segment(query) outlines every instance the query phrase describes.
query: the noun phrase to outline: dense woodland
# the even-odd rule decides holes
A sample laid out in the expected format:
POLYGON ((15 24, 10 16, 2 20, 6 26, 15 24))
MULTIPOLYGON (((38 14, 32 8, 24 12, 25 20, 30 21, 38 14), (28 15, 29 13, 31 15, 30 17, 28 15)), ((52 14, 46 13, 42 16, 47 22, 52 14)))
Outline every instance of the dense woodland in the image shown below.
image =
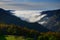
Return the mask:
MULTIPOLYGON (((41 33, 35 30, 26 28, 25 27, 23 28, 19 26, 17 26, 13 24, 6 24, 2 23, 1 25, 0 23, 0 40, 3 34, 4 35, 12 35, 16 37, 23 36, 24 39, 27 40, 60 40, 60 32, 49 32, 51 31, 47 32, 41 32, 41 33)), ((18 40, 19 40, 19 39, 18 38, 18 40)))

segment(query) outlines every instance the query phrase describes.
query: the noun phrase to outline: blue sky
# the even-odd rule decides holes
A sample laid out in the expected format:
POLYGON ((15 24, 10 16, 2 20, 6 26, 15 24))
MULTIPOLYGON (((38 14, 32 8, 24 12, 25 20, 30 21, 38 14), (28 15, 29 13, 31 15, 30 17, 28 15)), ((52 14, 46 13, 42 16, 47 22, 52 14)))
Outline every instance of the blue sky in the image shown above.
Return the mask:
POLYGON ((3 8, 7 9, 20 10, 51 10, 56 9, 60 9, 60 0, 0 0, 0 7, 3 8))

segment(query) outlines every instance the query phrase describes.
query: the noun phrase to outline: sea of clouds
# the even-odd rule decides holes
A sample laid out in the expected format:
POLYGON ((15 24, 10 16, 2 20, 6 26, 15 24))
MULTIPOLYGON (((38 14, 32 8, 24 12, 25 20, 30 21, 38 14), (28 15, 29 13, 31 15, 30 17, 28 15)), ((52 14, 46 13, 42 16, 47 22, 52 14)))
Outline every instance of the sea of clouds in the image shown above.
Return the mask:
POLYGON ((13 15, 15 15, 16 17, 19 17, 22 20, 30 23, 35 23, 35 22, 38 22, 39 24, 45 24, 46 22, 45 20, 42 20, 45 16, 47 16, 47 14, 44 14, 43 15, 41 14, 42 11, 39 10, 38 12, 37 10, 31 11, 29 10, 28 11, 26 10, 26 11, 12 11, 13 15), (40 21, 41 20, 41 21, 40 21))

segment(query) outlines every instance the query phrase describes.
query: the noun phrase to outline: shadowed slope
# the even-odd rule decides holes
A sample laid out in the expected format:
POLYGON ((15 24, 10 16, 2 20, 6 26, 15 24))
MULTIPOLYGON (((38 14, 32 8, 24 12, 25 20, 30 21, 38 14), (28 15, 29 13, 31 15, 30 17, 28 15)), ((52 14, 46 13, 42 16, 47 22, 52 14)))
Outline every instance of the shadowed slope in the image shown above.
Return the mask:
POLYGON ((25 21, 23 21, 19 18, 13 15, 11 15, 13 14, 8 11, 4 11, 6 10, 0 8, 0 20, 1 18, 0 23, 13 24, 18 25, 22 27, 27 27, 27 28, 36 30, 40 32, 45 32, 50 31, 48 29, 37 23, 29 23, 25 21))

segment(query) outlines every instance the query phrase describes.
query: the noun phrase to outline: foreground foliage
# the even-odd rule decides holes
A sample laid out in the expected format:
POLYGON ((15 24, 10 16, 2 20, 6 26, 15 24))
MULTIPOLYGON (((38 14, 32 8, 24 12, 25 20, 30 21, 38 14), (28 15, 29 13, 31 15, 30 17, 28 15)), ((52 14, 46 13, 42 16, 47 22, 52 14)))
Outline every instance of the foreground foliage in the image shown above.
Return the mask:
POLYGON ((25 28, 18 26, 17 26, 13 24, 8 25, 10 24, 0 24, 0 40, 60 40, 60 32, 43 32, 41 33, 35 30, 26 28, 24 27, 25 28))

